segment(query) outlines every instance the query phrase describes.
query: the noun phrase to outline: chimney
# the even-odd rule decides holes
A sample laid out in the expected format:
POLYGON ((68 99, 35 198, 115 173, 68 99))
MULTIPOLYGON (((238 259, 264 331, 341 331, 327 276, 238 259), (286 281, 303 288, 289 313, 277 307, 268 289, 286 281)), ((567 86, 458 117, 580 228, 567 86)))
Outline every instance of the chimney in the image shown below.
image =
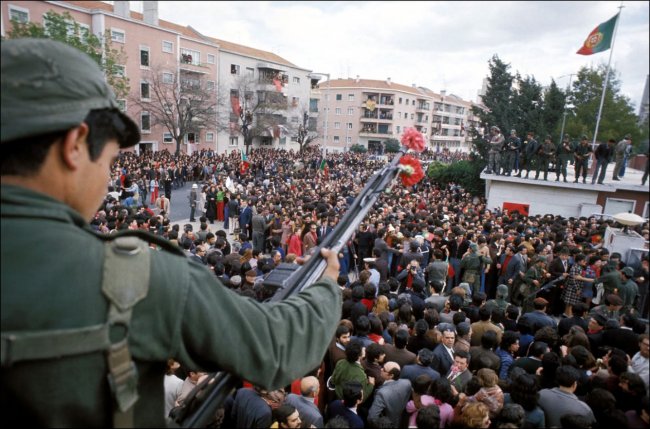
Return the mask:
POLYGON ((389 85, 391 85, 391 79, 389 76, 386 80, 386 83, 389 85))
POLYGON ((441 90, 440 93, 441 97, 445 97, 446 93, 446 90, 441 90))
POLYGON ((143 1, 143 18, 144 22, 151 25, 157 26, 159 25, 158 12, 158 1, 143 1))
POLYGON ((360 82, 360 76, 358 75, 356 75, 356 79, 355 82, 358 83, 360 82))
POLYGON ((129 1, 114 1, 114 13, 119 16, 122 17, 126 18, 130 18, 130 8, 129 1))

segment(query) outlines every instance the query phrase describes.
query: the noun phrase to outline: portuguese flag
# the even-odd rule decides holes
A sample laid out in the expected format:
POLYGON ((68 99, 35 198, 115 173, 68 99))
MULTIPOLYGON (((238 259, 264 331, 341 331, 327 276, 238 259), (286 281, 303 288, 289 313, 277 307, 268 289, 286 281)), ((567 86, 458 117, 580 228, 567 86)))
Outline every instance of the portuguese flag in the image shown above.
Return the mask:
POLYGON ((577 54, 586 55, 590 55, 610 49, 616 24, 619 14, 617 14, 609 20, 597 26, 589 35, 581 48, 577 52, 577 54))

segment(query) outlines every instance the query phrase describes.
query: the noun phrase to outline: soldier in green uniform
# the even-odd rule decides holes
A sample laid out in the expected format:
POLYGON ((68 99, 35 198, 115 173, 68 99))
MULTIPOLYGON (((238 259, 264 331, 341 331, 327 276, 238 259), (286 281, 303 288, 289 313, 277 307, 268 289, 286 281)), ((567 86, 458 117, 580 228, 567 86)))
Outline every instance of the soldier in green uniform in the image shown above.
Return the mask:
POLYGON ((552 161, 555 155, 556 149, 552 142, 551 136, 547 135, 543 143, 542 143, 537 151, 535 159, 536 167, 536 173, 535 180, 539 179, 540 170, 544 171, 543 172, 543 180, 547 180, 549 163, 552 161))
POLYGON ((637 284, 634 280, 634 270, 630 267, 626 267, 621 270, 623 281, 619 290, 619 295, 623 301, 623 313, 635 309, 635 305, 639 295, 639 289, 637 284))
POLYGON ((122 112, 98 65, 90 57, 67 45, 47 39, 14 39, 1 42, 1 170, 2 400, 6 423, 10 426, 84 427, 127 426, 164 427, 164 377, 167 359, 171 358, 190 368, 212 372, 224 369, 265 389, 275 389, 290 383, 319 365, 340 319, 341 297, 336 281, 339 268, 336 252, 322 251, 328 265, 321 279, 287 300, 266 305, 241 296, 222 286, 211 271, 191 261, 166 240, 141 232, 98 236, 88 223, 104 198, 111 165, 120 149, 138 144, 140 137, 137 125, 122 112), (162 248, 153 251, 151 243, 162 248))
POLYGON ((562 142, 557 146, 556 151, 556 181, 560 181, 560 176, 562 176, 564 182, 567 182, 567 164, 572 158, 574 150, 571 144, 569 135, 565 135, 562 142))
POLYGON ((523 297, 522 314, 533 310, 533 301, 537 295, 533 295, 544 283, 546 279, 550 277, 550 273, 546 272, 545 268, 546 262, 546 258, 542 256, 537 256, 534 263, 527 271, 524 278, 523 289, 523 297))
POLYGON ((512 171, 515 166, 517 160, 521 145, 521 141, 516 134, 516 130, 512 129, 510 135, 504 145, 502 159, 504 171, 504 176, 510 176, 512 171))
POLYGON ((593 151, 586 135, 583 135, 579 143, 575 149, 574 153, 575 165, 575 178, 574 183, 578 183, 580 177, 582 174, 583 181, 581 182, 586 183, 586 176, 587 178, 589 160, 593 151))
POLYGON ((534 137, 534 133, 530 130, 527 135, 527 139, 522 146, 521 154, 525 154, 525 161, 524 165, 520 169, 520 171, 517 177, 521 177, 521 170, 525 168, 526 170, 526 174, 525 178, 528 179, 529 178, 529 174, 532 169, 534 165, 534 160, 536 159, 537 153, 539 149, 539 143, 534 137))
POLYGON ((482 269, 491 263, 491 259, 482 255, 479 255, 478 250, 478 246, 476 243, 472 243, 469 247, 469 253, 464 256, 461 261, 462 280, 470 285, 473 294, 479 291, 481 282, 480 279, 482 269))

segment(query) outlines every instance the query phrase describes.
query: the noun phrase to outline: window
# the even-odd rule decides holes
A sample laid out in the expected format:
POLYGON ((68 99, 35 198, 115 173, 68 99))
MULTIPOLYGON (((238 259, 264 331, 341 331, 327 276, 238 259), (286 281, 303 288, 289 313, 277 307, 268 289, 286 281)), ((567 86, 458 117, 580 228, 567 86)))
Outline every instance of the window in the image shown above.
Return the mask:
POLYGON ((340 143, 340 137, 338 136, 334 136, 333 139, 334 143, 340 143))
POLYGON ((402 104, 403 99, 400 97, 398 100, 399 104, 402 104))
POLYGON ((231 64, 231 74, 238 75, 240 74, 240 66, 235 64, 231 64))
POLYGON ((406 111, 404 114, 404 119, 408 119, 408 114, 406 111))
POLYGON ((214 140, 214 133, 212 132, 207 132, 206 135, 206 142, 213 142, 214 140))
POLYGON ((353 115, 354 113, 354 108, 350 107, 349 109, 348 107, 348 115, 353 115))
POLYGON ((336 101, 341 101, 342 99, 342 94, 336 94, 336 101))
POLYGON ((163 72, 162 75, 162 82, 165 84, 173 84, 174 80, 174 77, 172 73, 167 72, 163 72))
POLYGON ((412 105, 415 106, 416 102, 415 100, 412 100, 412 105))
POLYGON ((29 22, 29 10, 27 9, 12 5, 9 5, 9 12, 11 21, 15 21, 19 23, 25 23, 29 22))
POLYGON ((111 40, 118 43, 125 43, 125 31, 123 30, 112 28, 111 31, 111 40))
POLYGON ((207 81, 207 83, 206 87, 207 91, 212 92, 215 90, 215 81, 207 81))
POLYGON ((237 147, 238 145, 238 137, 236 136, 231 136, 229 140, 229 146, 233 147, 237 147))
POLYGON ((117 99, 118 109, 122 112, 126 112, 126 100, 124 99, 117 99))
POLYGON ((341 123, 339 122, 335 122, 335 124, 334 128, 336 129, 340 129, 341 127, 341 123))
POLYGON ((113 74, 115 76, 121 77, 125 77, 126 73, 126 69, 124 65, 114 65, 113 74))
POLYGON ((351 144, 352 142, 352 137, 348 136, 347 138, 346 136, 346 142, 347 144, 351 144))
POLYGON ((350 130, 352 129, 353 125, 352 123, 347 123, 347 129, 350 130))
POLYGON ((246 70, 248 76, 252 78, 254 78, 254 68, 247 67, 246 70))
POLYGON ((140 90, 141 88, 141 99, 144 100, 149 100, 150 98, 150 86, 149 82, 141 81, 140 90))
POLYGON ((415 114, 411 113, 411 120, 414 120, 414 115, 415 114))
POLYGON ((190 132, 188 134, 187 132, 185 139, 185 143, 194 144, 196 144, 200 142, 199 135, 198 133, 190 132))
POLYGON ((200 52, 184 48, 181 48, 181 63, 185 64, 200 65, 200 52))
POLYGON ((341 115, 342 113, 342 109, 340 108, 336 108, 335 110, 335 114, 337 115, 341 115))
POLYGON ((294 124, 299 124, 299 117, 297 116, 292 116, 291 118, 291 122, 294 124))
POLYGON ((396 126, 396 131, 398 135, 401 131, 400 130, 400 126, 396 126))
POLYGON ((149 47, 147 46, 140 46, 140 67, 149 67, 149 47))
POLYGON ((164 133, 163 134, 163 143, 168 144, 172 143, 173 141, 173 137, 171 133, 167 132, 166 132, 164 133))
POLYGON ((173 110, 173 104, 171 103, 163 103, 163 111, 168 114, 171 114, 173 110))
POLYGON ((141 131, 144 133, 150 133, 151 130, 150 125, 150 113, 146 111, 142 111, 144 112, 141 112, 141 131))
POLYGON ((206 60, 208 64, 215 64, 216 62, 216 58, 214 54, 207 54, 207 58, 206 60))
POLYGON ((300 84, 300 78, 298 77, 293 77, 293 83, 296 84, 300 84))
POLYGON ((162 40, 162 51, 168 53, 173 53, 173 43, 174 42, 162 40))
POLYGON ((348 100, 349 102, 353 102, 355 99, 355 95, 353 94, 348 94, 348 100))
POLYGON ((605 206, 603 212, 605 214, 613 215, 615 214, 629 212, 634 213, 636 201, 632 200, 612 198, 606 198, 605 206))

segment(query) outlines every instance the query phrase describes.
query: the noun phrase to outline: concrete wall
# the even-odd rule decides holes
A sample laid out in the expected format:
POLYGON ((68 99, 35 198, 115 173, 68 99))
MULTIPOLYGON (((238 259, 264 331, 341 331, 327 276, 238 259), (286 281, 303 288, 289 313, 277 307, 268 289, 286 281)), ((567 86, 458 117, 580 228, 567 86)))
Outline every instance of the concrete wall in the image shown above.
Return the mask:
POLYGON ((545 214, 549 213, 566 217, 580 217, 581 204, 598 204, 598 192, 595 188, 561 187, 550 186, 549 182, 537 184, 531 184, 529 180, 524 183, 488 180, 486 182, 486 194, 488 201, 488 208, 501 208, 504 202, 510 202, 530 205, 529 210, 529 215, 545 214))

